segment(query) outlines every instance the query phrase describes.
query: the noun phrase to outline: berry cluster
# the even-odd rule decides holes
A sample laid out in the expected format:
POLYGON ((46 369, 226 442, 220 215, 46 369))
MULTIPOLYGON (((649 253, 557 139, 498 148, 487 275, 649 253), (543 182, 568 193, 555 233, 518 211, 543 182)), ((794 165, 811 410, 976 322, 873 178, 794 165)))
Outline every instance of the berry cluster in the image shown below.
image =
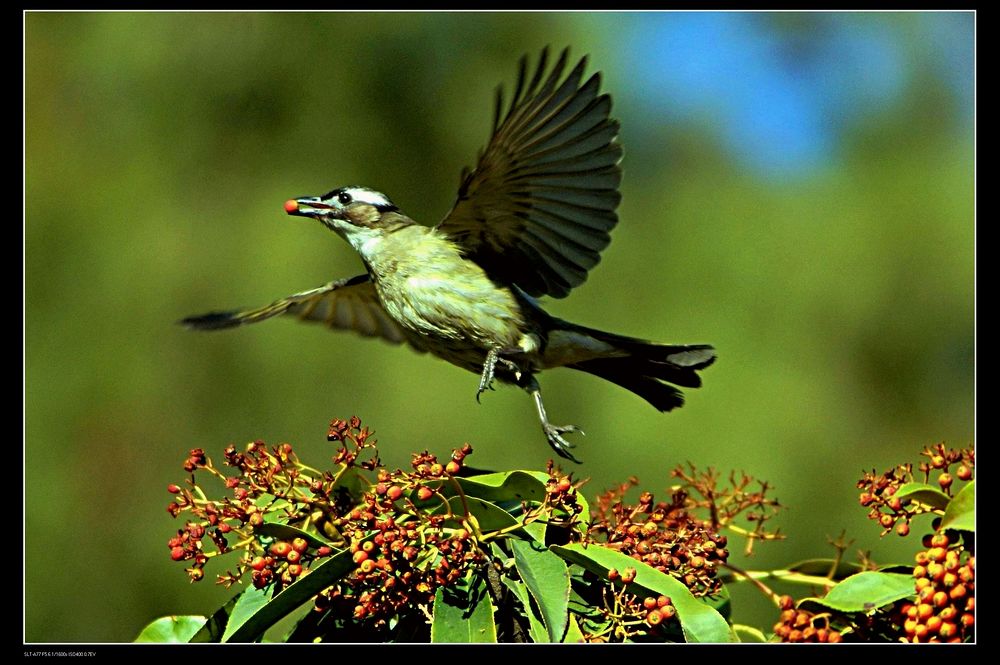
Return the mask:
POLYGON ((939 532, 925 538, 924 544, 928 549, 918 552, 913 572, 917 597, 916 603, 906 603, 901 609, 903 616, 904 642, 960 642, 974 637, 975 587, 975 557, 961 544, 945 533, 939 532))
POLYGON ((692 503, 687 492, 681 488, 674 488, 670 502, 655 502, 652 492, 642 492, 636 505, 626 504, 621 497, 637 482, 633 478, 627 483, 600 496, 594 514, 595 518, 587 534, 588 541, 616 549, 682 581, 697 596, 717 594, 722 585, 717 576, 718 567, 728 560, 727 538, 719 533, 710 520, 700 520, 691 513, 692 503))
POLYGON ((641 597, 629 591, 637 573, 635 568, 630 567, 620 571, 613 568, 608 571, 607 580, 612 584, 602 587, 602 603, 596 607, 602 619, 591 631, 588 624, 584 622, 584 634, 586 641, 594 643, 634 639, 640 636, 661 637, 671 628, 675 627, 676 610, 670 598, 664 595, 641 597))
MULTIPOLYGON (((904 484, 914 482, 913 465, 908 463, 896 467, 880 474, 866 472, 856 486, 862 490, 859 499, 862 506, 869 508, 868 517, 881 525, 883 535, 893 530, 901 537, 909 534, 911 520, 917 515, 934 512, 934 508, 910 496, 901 498, 895 495, 904 484)), ((974 449, 970 448, 957 450, 947 449, 944 444, 940 443, 932 447, 926 447, 920 454, 928 460, 919 464, 918 469, 924 475, 923 483, 929 483, 932 475, 936 474, 935 482, 946 495, 952 496, 955 479, 966 481, 972 480, 975 463, 974 449), (951 466, 958 466, 952 474, 951 466)))
MULTIPOLYGON (((215 467, 202 449, 191 450, 183 466, 192 475, 185 487, 170 485, 167 490, 174 496, 167 509, 174 518, 188 512, 193 518, 168 541, 172 560, 193 562, 188 571, 192 581, 202 580, 208 560, 237 548, 245 551, 235 570, 217 576, 220 583, 230 586, 248 575, 254 587, 281 589, 307 574, 314 564, 348 548, 356 568, 316 596, 316 609, 383 625, 404 609, 430 604, 438 587, 453 584, 486 560, 478 531, 464 504, 464 497, 453 479, 473 450, 467 443, 442 462, 427 451, 413 455, 410 471, 390 471, 381 466, 372 433, 356 418, 332 421, 327 438, 341 444, 333 459, 340 470, 321 472, 301 463, 288 442, 270 448, 261 441, 250 442, 241 452, 233 444, 224 449, 225 464, 240 473, 231 477, 215 467), (196 471, 219 479, 230 495, 211 501, 195 480, 196 471), (231 547, 227 533, 239 539, 231 547), (374 483, 364 477, 363 471, 374 475, 374 483), (205 539, 211 539, 216 548, 205 547, 205 539)), ((553 503, 572 508, 576 487, 563 488, 563 479, 553 478, 553 503)))
POLYGON ((438 587, 456 583, 471 570, 485 564, 486 555, 461 510, 461 497, 447 496, 439 489, 445 479, 460 470, 465 456, 473 451, 468 444, 454 452, 450 461, 443 465, 429 452, 413 455, 411 472, 379 470, 374 488, 363 494, 361 502, 336 523, 338 528, 349 537, 355 571, 317 597, 316 608, 372 621, 380 626, 406 608, 430 604, 438 587))
POLYGON ((791 596, 786 595, 779 598, 778 602, 781 613, 778 621, 774 626, 774 632, 781 642, 792 643, 835 643, 843 641, 841 633, 830 626, 830 615, 826 613, 815 613, 802 609, 796 609, 794 601, 791 596))

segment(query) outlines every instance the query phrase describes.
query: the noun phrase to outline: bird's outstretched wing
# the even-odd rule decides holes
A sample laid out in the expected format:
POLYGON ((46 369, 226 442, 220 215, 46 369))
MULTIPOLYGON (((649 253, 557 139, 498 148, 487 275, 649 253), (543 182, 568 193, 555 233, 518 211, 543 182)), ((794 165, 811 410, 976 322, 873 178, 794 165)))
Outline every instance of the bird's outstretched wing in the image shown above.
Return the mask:
POLYGON ((407 342, 418 351, 425 350, 416 337, 408 335, 388 314, 381 305, 368 275, 364 274, 348 279, 333 281, 321 287, 289 296, 262 307, 254 309, 212 313, 183 319, 180 323, 192 329, 211 330, 224 329, 257 322, 283 314, 295 315, 302 320, 321 322, 334 329, 351 330, 368 337, 379 337, 396 344, 407 342))
POLYGON ((494 280, 516 285, 532 296, 563 297, 587 278, 587 271, 599 262, 599 254, 610 242, 609 232, 617 223, 622 150, 616 139, 620 123, 610 118, 611 97, 599 93, 600 76, 598 72, 581 84, 587 58, 583 58, 560 83, 568 59, 568 49, 563 51, 551 72, 546 75, 548 52, 545 48, 530 82, 526 80, 527 58, 523 56, 513 99, 505 115, 502 88, 498 88, 492 136, 473 171, 464 170, 456 204, 437 228, 459 244, 468 258, 478 263, 494 280))

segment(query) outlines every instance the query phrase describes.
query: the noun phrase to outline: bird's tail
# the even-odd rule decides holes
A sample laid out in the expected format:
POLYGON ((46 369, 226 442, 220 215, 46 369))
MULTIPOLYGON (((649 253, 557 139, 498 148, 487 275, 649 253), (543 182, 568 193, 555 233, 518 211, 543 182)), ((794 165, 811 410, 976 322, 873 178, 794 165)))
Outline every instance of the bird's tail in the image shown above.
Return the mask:
POLYGON ((592 374, 614 383, 640 396, 660 411, 668 411, 682 405, 684 401, 682 392, 672 385, 693 388, 701 386, 701 379, 697 372, 711 365, 716 359, 715 349, 709 345, 666 345, 592 329, 558 320, 557 325, 549 333, 549 340, 545 355, 550 366, 565 366, 592 374))

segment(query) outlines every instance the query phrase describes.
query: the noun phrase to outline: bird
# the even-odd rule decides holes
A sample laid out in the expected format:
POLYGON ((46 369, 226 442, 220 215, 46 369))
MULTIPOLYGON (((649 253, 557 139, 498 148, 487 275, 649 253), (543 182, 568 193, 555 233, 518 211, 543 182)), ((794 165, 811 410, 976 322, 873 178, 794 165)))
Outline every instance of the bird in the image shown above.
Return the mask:
POLYGON ((531 395, 547 442, 560 457, 579 463, 567 435, 584 432, 577 425, 553 425, 545 409, 537 376, 544 370, 566 367, 601 377, 643 398, 662 413, 685 403, 679 387, 696 388, 702 384, 698 372, 715 362, 716 350, 709 344, 674 345, 657 343, 578 325, 548 314, 538 300, 543 297, 563 298, 588 278, 618 221, 623 150, 618 140, 620 122, 610 117, 612 96, 600 92, 601 72, 585 77, 587 55, 568 71, 568 47, 549 68, 549 48, 544 47, 533 69, 522 56, 511 102, 505 104, 503 84, 496 88, 491 136, 473 168, 463 168, 457 197, 448 214, 435 226, 422 225, 406 215, 386 194, 364 186, 342 186, 320 196, 302 196, 284 202, 286 214, 315 219, 348 242, 360 256, 366 272, 282 298, 260 308, 215 312, 181 320, 190 329, 220 330, 286 315, 412 347, 479 375, 476 400, 497 381, 519 387, 531 395))

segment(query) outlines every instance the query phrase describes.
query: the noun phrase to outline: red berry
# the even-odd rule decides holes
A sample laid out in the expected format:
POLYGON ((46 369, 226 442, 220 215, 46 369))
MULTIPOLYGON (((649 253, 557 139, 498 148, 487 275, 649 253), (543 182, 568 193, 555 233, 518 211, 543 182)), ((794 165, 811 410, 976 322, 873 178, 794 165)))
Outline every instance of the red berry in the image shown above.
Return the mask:
POLYGON ((659 625, 663 621, 663 617, 660 611, 656 609, 652 609, 646 616, 646 623, 651 626, 655 626, 659 625))
POLYGON ((178 486, 174 484, 170 484, 166 487, 168 492, 173 494, 177 494, 181 492, 181 488, 178 486))
POLYGON ((417 498, 422 501, 425 501, 429 499, 433 496, 433 492, 428 487, 422 486, 417 490, 417 498))
POLYGON ((623 570, 621 574, 621 579, 624 584, 628 584, 634 581, 637 572, 635 568, 630 567, 623 570))
POLYGON ((387 495, 390 500, 394 501, 400 498, 403 492, 401 488, 397 485, 393 485, 387 489, 387 495))
POLYGON ((910 531, 910 527, 908 523, 904 522, 901 522, 897 525, 896 530, 897 534, 904 537, 908 535, 910 531))
POLYGON ((297 577, 302 574, 303 569, 302 565, 298 564, 293 564, 288 567, 288 572, 291 577, 297 577))
POLYGON ((359 550, 353 554, 353 561, 357 564, 361 563, 368 559, 368 553, 362 550, 359 550))
POLYGON ((309 548, 309 543, 304 538, 298 537, 293 540, 291 544, 293 549, 300 554, 305 552, 309 548))
POLYGON ((185 558, 185 549, 180 546, 176 546, 171 549, 171 556, 172 560, 177 561, 181 560, 185 558))
POLYGON ((298 211, 298 202, 292 199, 288 199, 284 204, 284 208, 286 212, 290 214, 298 211))
POLYGON ((253 559, 249 565, 252 569, 256 571, 260 571, 267 567, 266 561, 262 556, 258 556, 253 559))
POLYGON ((271 546, 270 551, 273 555, 279 558, 285 558, 292 550, 291 544, 285 541, 278 541, 271 546))
POLYGON ((608 570, 607 576, 608 580, 613 582, 617 580, 620 576, 619 571, 614 568, 608 570))
POLYGON ((957 468, 956 474, 958 478, 964 481, 971 479, 972 475, 972 471, 968 466, 962 465, 957 468))
POLYGON ((296 550, 292 549, 286 556, 286 560, 291 564, 296 564, 302 559, 302 554, 296 550))
POLYGON ((650 610, 656 609, 658 607, 656 598, 651 596, 647 596, 647 597, 643 599, 643 605, 645 609, 650 610))
POLYGON ((445 470, 448 474, 453 475, 457 474, 461 469, 461 465, 454 460, 449 461, 445 468, 445 470))
POLYGON ((943 473, 939 475, 938 481, 939 485, 944 489, 946 489, 952 485, 953 479, 951 475, 947 473, 943 473))

